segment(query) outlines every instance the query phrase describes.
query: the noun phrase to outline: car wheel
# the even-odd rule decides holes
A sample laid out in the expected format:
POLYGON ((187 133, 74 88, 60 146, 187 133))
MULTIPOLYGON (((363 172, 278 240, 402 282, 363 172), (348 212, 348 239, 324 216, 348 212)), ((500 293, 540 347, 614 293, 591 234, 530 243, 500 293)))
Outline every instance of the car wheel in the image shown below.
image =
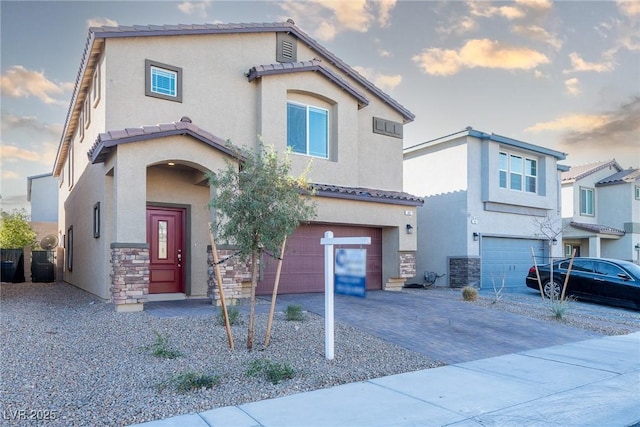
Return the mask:
POLYGON ((561 290, 562 288, 561 284, 557 282, 554 280, 553 282, 549 281, 546 282, 543 287, 544 293, 547 298, 554 299, 559 299, 561 294, 561 290))

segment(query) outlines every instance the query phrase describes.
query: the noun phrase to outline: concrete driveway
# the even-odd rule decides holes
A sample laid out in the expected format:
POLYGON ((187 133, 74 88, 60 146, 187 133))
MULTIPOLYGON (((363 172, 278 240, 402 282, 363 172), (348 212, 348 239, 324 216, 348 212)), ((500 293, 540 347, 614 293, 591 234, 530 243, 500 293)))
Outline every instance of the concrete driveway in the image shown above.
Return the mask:
MULTIPOLYGON (((459 363, 599 337, 603 335, 554 322, 538 321, 529 317, 491 309, 462 301, 458 291, 453 298, 451 291, 426 290, 417 292, 402 292, 368 291, 365 298, 335 295, 335 320, 351 325, 382 339, 449 364, 459 363)), ((278 308, 283 309, 290 304, 301 304, 304 310, 324 316, 324 294, 278 295, 278 308)))

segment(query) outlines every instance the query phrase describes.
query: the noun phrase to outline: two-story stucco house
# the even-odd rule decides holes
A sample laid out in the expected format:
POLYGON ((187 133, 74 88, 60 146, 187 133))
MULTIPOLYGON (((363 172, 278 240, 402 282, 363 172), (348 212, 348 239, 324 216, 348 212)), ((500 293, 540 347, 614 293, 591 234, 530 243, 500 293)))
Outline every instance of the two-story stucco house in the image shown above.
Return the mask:
POLYGON ((566 227, 563 236, 563 246, 566 254, 570 254, 574 251, 582 256, 614 258, 638 262, 640 250, 640 169, 623 169, 616 160, 609 160, 573 167, 562 174, 562 215, 566 227))
MULTIPOLYGON (((316 187, 317 216, 313 223, 300 227, 289 240, 279 289, 283 292, 323 291, 323 249, 319 242, 325 231, 332 230, 335 236, 369 236, 367 288, 382 289, 391 279, 414 276, 415 236, 406 232, 407 224, 415 226, 415 209, 423 200, 403 192, 402 153, 404 124, 413 121, 413 114, 299 29, 292 21, 282 23, 104 27, 91 28, 54 166, 60 187, 59 232, 65 243, 64 280, 114 303, 119 311, 140 310, 148 299, 165 299, 207 296, 210 277, 207 248, 210 242, 207 225, 213 218, 207 206, 212 191, 204 174, 222 169, 230 155, 226 142, 255 148, 259 137, 280 152, 292 148, 293 174, 299 174, 313 158, 310 180, 316 187)), ((271 293, 270 264, 265 261, 257 293, 271 293)))
POLYGON ((510 287, 524 287, 526 274, 533 263, 531 248, 540 262, 548 262, 550 245, 553 257, 561 254, 561 245, 551 246, 540 230, 540 223, 555 224, 561 231, 560 208, 560 171, 564 168, 556 163, 566 158, 564 153, 513 139, 466 128, 466 130, 404 149, 405 190, 425 197, 424 206, 417 209, 418 235, 417 271, 421 274, 425 271, 446 275, 436 284, 456 287, 469 285, 492 289, 492 285, 510 287))

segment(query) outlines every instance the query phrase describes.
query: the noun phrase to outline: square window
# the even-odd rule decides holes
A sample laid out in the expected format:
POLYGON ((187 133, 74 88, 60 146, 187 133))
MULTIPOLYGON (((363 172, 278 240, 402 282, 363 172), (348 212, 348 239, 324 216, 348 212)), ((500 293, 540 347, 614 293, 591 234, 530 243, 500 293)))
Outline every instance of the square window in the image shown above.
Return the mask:
POLYGON ((182 70, 181 68, 149 60, 145 60, 145 95, 152 97, 179 102, 182 102, 182 70))
POLYGON ((287 146, 291 148, 293 152, 323 158, 328 158, 329 136, 329 123, 328 110, 312 106, 288 102, 287 105, 287 146))

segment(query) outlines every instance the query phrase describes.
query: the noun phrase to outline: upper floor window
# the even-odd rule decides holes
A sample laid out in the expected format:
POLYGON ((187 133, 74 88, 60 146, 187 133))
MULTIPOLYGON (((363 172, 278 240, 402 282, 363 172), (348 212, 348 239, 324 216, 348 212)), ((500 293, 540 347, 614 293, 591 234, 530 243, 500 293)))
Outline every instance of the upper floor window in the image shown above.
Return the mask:
POLYGON ((178 102, 182 102, 182 70, 181 68, 149 60, 145 60, 145 95, 178 102))
POLYGON ((328 158, 329 136, 329 113, 327 109, 291 102, 287 102, 287 146, 291 148, 293 152, 323 158, 328 158))
POLYGON ((524 191, 533 193, 537 193, 537 161, 534 159, 525 158, 521 156, 504 152, 499 152, 499 186, 502 188, 519 191, 524 191))
POLYGON ((595 216, 595 210, 594 189, 590 188, 580 187, 580 214, 582 215, 595 216))
POLYGON ((640 200, 640 186, 635 186, 635 198, 636 200, 640 200))

